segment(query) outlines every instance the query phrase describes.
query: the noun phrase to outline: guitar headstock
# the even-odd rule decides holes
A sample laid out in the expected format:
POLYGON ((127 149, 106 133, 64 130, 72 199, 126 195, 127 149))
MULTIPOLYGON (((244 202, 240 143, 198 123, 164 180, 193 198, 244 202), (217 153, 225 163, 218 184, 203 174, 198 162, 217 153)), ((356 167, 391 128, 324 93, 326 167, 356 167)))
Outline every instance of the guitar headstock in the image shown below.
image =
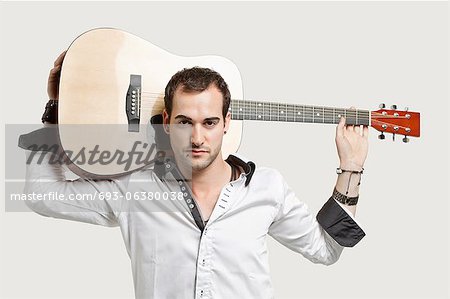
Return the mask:
POLYGON ((371 112, 371 126, 377 130, 381 132, 378 139, 385 139, 384 133, 392 133, 395 140, 395 134, 404 135, 403 142, 409 142, 409 136, 414 137, 420 137, 420 113, 408 111, 408 108, 402 111, 397 109, 396 105, 392 105, 390 110, 385 108, 385 104, 381 104, 379 110, 371 112))

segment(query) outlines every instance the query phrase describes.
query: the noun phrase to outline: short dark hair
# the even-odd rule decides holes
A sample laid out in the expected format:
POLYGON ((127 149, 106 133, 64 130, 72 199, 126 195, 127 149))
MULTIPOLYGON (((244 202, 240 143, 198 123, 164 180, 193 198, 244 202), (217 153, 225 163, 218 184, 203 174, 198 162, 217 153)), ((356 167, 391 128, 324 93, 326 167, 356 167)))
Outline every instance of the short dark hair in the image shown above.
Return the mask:
POLYGON ((165 89, 165 94, 164 98, 165 108, 170 117, 173 105, 173 98, 175 93, 178 88, 185 92, 201 92, 207 89, 213 83, 223 95, 223 106, 222 111, 224 120, 229 109, 231 98, 230 92, 227 84, 221 75, 217 72, 211 69, 196 66, 191 68, 185 68, 173 75, 165 89))

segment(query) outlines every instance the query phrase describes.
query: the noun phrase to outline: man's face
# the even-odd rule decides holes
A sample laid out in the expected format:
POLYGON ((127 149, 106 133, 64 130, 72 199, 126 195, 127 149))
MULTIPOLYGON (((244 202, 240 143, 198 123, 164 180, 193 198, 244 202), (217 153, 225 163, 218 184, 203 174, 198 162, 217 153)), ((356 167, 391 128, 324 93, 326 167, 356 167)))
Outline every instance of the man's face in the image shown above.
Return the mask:
POLYGON ((172 112, 170 118, 164 110, 164 123, 170 125, 169 130, 171 144, 177 163, 183 167, 188 167, 194 172, 203 170, 215 162, 222 158, 221 149, 224 132, 228 129, 230 118, 230 113, 224 120, 222 115, 223 97, 221 93, 214 85, 210 85, 207 89, 202 92, 183 92, 179 87, 175 92, 172 105, 172 112))

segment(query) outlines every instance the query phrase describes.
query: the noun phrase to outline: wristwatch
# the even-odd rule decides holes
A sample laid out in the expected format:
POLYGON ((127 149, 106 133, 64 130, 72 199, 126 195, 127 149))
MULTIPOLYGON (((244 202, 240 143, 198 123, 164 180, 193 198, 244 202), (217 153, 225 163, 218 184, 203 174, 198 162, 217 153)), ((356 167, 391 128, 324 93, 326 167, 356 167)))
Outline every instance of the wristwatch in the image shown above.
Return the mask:
POLYGON ((332 198, 345 205, 350 205, 348 206, 356 205, 358 201, 359 197, 360 196, 353 197, 349 197, 341 193, 335 188, 334 188, 332 196, 332 198))

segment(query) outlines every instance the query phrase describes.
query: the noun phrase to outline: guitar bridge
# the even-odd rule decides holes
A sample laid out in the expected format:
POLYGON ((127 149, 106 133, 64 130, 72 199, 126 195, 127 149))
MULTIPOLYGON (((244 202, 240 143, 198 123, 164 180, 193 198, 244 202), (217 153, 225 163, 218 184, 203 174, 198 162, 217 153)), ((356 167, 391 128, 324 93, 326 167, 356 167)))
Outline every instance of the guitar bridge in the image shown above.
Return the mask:
POLYGON ((140 117, 141 103, 141 75, 136 75, 130 74, 130 84, 127 93, 126 98, 126 102, 125 106, 128 122, 128 132, 139 132, 140 117))

